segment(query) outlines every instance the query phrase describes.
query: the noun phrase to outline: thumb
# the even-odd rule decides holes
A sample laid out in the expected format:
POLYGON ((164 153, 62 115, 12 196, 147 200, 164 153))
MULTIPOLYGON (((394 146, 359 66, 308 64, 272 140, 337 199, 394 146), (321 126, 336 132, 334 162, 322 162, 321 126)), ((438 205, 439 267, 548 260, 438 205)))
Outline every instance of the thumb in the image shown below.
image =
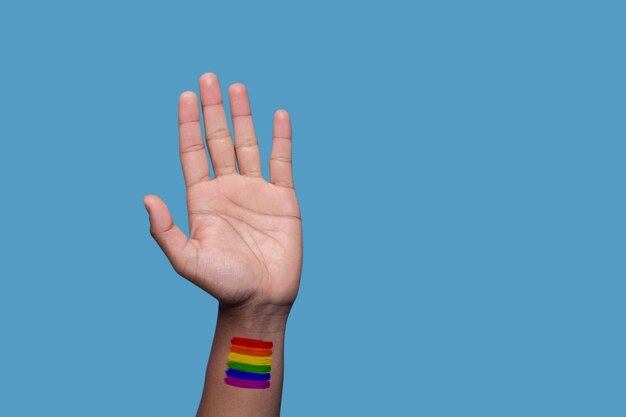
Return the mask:
POLYGON ((150 233, 163 251, 176 271, 181 273, 180 268, 186 263, 185 260, 188 256, 188 237, 173 222, 172 217, 166 204, 160 198, 155 195, 148 195, 144 197, 144 204, 148 212, 150 221, 150 233))

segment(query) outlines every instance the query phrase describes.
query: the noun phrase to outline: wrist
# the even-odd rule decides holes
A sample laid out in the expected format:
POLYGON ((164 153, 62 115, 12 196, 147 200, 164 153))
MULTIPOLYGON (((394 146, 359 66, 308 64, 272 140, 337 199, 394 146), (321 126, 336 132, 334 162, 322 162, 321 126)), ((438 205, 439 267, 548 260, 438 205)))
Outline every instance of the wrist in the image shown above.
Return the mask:
POLYGON ((272 305, 254 306, 227 306, 220 304, 218 312, 218 325, 227 328, 232 332, 241 335, 245 337, 260 338, 278 334, 284 334, 289 313, 291 306, 276 306, 272 305))

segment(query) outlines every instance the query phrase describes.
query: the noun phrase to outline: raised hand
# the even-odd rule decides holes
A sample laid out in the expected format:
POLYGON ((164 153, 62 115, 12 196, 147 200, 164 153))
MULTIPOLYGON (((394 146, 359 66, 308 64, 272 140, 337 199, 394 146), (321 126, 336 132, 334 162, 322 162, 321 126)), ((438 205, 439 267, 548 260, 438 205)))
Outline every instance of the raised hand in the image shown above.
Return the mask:
POLYGON ((211 72, 200 77, 200 92, 206 141, 214 171, 214 180, 210 176, 209 164, 202 135, 200 113, 197 97, 193 92, 184 92, 179 99, 179 123, 180 155, 187 191, 187 203, 190 229, 188 238, 174 223, 166 204, 155 195, 146 195, 144 202, 150 215, 151 233, 177 272, 217 298, 224 307, 289 307, 295 299, 298 290, 302 263, 302 242, 301 219, 293 183, 291 158, 292 150, 290 114, 283 110, 276 111, 274 118, 272 151, 270 158, 270 182, 262 177, 260 155, 252 118, 247 91, 243 84, 234 84, 229 87, 230 110, 234 131, 234 146, 228 126, 218 79, 211 72))

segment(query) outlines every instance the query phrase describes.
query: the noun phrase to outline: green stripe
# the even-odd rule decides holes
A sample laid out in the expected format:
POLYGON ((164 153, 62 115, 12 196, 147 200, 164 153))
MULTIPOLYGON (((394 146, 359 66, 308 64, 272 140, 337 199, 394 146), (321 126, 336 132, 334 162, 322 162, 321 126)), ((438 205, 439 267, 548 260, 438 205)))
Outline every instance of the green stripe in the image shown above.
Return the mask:
POLYGON ((227 365, 229 368, 247 372, 258 373, 268 373, 272 370, 270 365, 253 365, 236 362, 232 361, 227 361, 227 365))

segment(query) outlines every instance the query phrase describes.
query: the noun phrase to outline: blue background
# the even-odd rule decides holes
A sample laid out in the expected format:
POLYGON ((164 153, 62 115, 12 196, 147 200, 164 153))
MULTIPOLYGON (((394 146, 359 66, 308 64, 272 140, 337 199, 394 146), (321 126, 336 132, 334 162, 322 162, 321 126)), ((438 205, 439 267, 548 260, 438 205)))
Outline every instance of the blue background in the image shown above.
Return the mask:
POLYGON ((301 291, 288 325, 283 415, 287 416, 626 416, 625 316, 625 115, 624 3, 603 1, 353 2, 103 2, 3 2, 0 8, 1 62, 0 93, 1 255, 0 278, 0 416, 193 416, 196 410, 213 332, 217 302, 175 274, 150 236, 142 195, 156 192, 170 205, 177 223, 186 228, 183 182, 177 154, 176 105, 179 92, 197 87, 197 78, 205 71, 217 72, 224 86, 240 80, 248 85, 265 161, 269 155, 272 113, 283 106, 292 113, 295 137, 295 176, 304 219, 305 259, 301 291), (367 349, 351 350, 354 339, 367 342, 367 349))

